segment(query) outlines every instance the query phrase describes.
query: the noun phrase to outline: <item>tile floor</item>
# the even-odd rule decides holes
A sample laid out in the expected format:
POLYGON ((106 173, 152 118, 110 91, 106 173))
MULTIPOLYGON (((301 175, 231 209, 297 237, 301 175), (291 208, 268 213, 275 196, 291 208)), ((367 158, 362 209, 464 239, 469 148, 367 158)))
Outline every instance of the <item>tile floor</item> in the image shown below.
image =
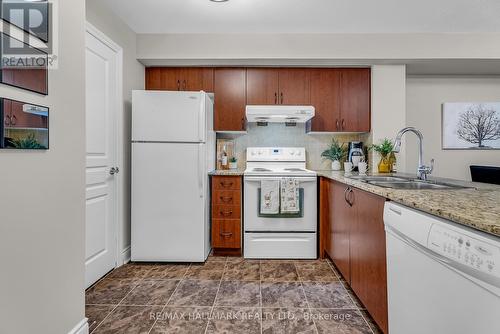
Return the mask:
POLYGON ((250 260, 212 256, 203 264, 128 264, 111 272, 86 292, 86 315, 89 319, 90 333, 156 333, 255 333, 259 334, 278 333, 379 333, 366 311, 340 277, 331 263, 324 260, 306 261, 250 260))

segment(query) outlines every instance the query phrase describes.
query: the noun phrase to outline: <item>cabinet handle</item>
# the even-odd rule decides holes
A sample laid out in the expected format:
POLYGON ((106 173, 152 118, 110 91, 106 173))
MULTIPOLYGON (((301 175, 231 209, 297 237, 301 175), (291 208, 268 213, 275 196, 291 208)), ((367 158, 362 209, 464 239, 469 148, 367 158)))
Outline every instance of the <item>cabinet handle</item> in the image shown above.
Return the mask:
POLYGON ((348 198, 348 203, 350 207, 352 207, 354 203, 354 193, 352 189, 349 189, 348 198), (350 198, 349 195, 352 195, 350 198), (352 200, 349 199, 352 198, 352 200))
POLYGON ((232 203, 233 201, 233 197, 226 197, 220 196, 220 200, 225 203, 232 203))
POLYGON ((186 85, 186 80, 183 80, 183 88, 184 92, 186 89, 187 83, 186 85))
POLYGON ((228 183, 222 182, 220 182, 220 185, 225 188, 230 187, 233 185, 233 182, 228 183))
POLYGON ((228 232, 221 232, 220 235, 224 237, 231 237, 233 234, 234 233, 228 232))
POLYGON ((347 203, 349 203, 347 197, 347 192, 349 191, 349 187, 346 187, 344 191, 344 198, 347 203))
POLYGON ((342 130, 346 129, 345 128, 345 119, 342 119, 342 130))
POLYGON ((242 118, 241 121, 241 129, 244 130, 245 130, 245 118, 242 118))
POLYGON ((180 91, 180 80, 177 80, 177 90, 180 91))
POLYGON ((233 211, 227 211, 223 212, 225 211, 220 211, 220 215, 227 217, 227 216, 231 216, 233 213, 233 211))
POLYGON ((281 104, 283 104, 284 100, 283 92, 280 93, 281 104))
POLYGON ((276 92, 274 93, 275 99, 274 103, 277 104, 278 104, 278 93, 276 92))
POLYGON ((339 121, 340 120, 336 119, 336 129, 339 130, 339 121))

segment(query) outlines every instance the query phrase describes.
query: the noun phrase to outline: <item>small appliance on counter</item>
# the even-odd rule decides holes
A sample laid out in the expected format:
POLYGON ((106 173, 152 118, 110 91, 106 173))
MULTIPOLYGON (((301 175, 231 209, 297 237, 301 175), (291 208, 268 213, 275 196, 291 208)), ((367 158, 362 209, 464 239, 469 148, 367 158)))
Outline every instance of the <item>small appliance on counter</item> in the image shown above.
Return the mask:
POLYGON ((349 142, 348 147, 348 162, 352 162, 354 169, 354 171, 358 171, 358 163, 365 160, 365 156, 363 147, 363 143, 359 141, 352 141, 354 142, 349 142))

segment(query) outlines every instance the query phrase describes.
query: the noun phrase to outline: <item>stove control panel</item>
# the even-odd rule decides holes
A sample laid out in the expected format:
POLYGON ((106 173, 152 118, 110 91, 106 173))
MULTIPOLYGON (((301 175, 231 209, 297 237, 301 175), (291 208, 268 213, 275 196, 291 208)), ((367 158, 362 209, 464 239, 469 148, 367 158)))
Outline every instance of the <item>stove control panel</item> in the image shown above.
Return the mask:
POLYGON ((462 233, 434 223, 429 234, 428 244, 428 248, 441 255, 454 261, 475 269, 479 271, 484 272, 500 278, 500 247, 496 246, 472 236, 472 233, 462 233))
POLYGON ((250 148, 247 148, 247 161, 293 161, 306 162, 306 153, 305 148, 284 148, 262 147, 254 147, 250 148))

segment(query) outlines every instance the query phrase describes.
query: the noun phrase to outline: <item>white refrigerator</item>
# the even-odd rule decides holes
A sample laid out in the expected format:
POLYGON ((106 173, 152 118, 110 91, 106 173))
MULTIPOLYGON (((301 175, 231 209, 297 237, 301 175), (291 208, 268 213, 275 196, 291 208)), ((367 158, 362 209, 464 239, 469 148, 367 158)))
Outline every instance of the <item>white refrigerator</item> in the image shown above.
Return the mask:
POLYGON ((132 104, 131 197, 131 261, 200 262, 205 261, 210 251, 209 188, 208 172, 215 169, 215 133, 213 129, 213 104, 212 97, 204 92, 133 91, 132 104))

